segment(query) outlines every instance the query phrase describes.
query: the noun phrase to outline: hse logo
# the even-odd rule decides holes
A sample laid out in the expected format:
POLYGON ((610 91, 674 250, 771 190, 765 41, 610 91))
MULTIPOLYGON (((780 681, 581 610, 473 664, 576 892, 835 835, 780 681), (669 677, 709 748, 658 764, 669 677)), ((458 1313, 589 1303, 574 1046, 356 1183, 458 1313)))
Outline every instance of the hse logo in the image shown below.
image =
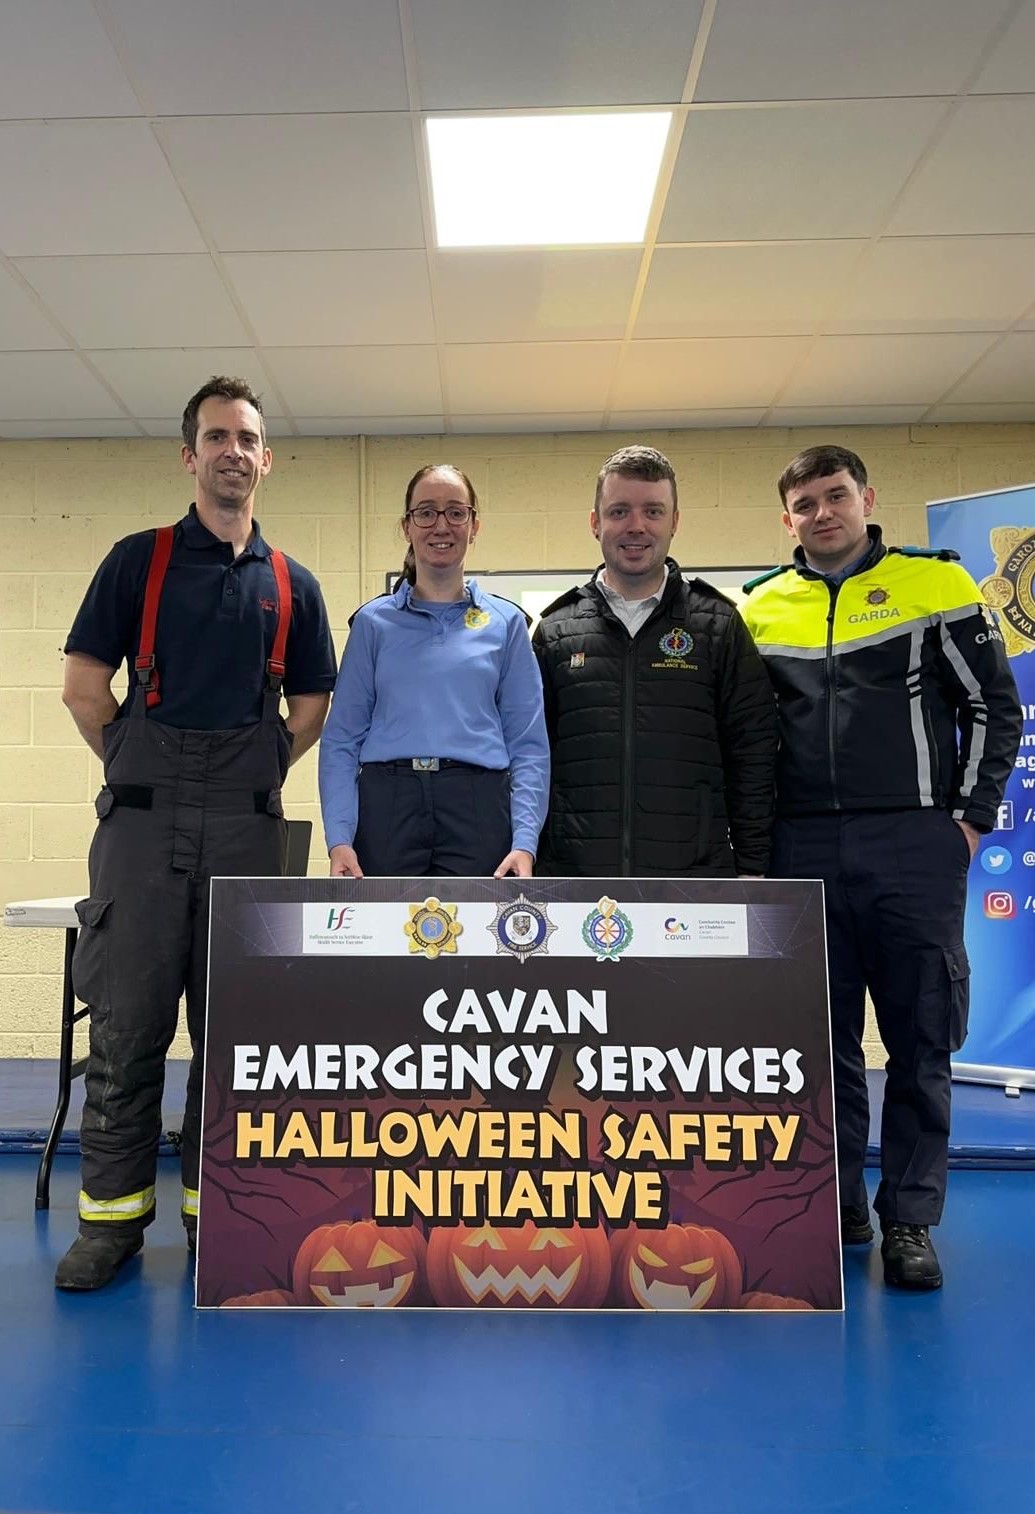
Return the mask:
POLYGON ((993 875, 1003 875, 1011 869, 1013 860, 1011 853, 1005 848, 1001 846, 990 846, 983 850, 980 857, 981 863, 985 871, 993 875))
POLYGON ((346 929, 351 925, 354 915, 354 908, 347 906, 337 909, 333 908, 329 911, 327 923, 325 929, 334 932, 346 929))
POLYGON ((985 893, 984 901, 984 911, 986 918, 1000 920, 1014 919, 1016 915, 1016 905, 1013 895, 1006 891, 992 890, 985 893))

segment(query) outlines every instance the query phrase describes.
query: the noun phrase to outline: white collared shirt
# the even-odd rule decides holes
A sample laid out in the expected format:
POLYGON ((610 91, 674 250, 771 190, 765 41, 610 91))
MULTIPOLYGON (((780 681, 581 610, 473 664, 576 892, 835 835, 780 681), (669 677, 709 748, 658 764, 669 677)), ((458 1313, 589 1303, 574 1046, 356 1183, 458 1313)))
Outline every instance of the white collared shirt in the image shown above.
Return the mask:
POLYGON ((596 582, 611 608, 626 628, 632 638, 649 617, 660 602, 667 580, 663 580, 661 588, 654 594, 644 599, 626 599, 609 586, 601 573, 597 578, 596 582))

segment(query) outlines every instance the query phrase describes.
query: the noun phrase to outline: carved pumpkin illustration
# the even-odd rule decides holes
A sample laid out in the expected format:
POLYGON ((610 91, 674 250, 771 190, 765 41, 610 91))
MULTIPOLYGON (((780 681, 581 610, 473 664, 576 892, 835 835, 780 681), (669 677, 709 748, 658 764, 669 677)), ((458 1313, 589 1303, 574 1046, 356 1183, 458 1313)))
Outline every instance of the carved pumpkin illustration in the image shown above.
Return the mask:
POLYGON ((538 1226, 530 1220, 519 1226, 436 1227, 428 1244, 428 1278, 434 1298, 440 1305, 527 1308, 589 1308, 602 1303, 610 1280, 610 1249, 602 1228, 538 1226))
POLYGON ((717 1230, 689 1224, 672 1224, 660 1230, 630 1226, 624 1231, 616 1231, 612 1238, 614 1274, 620 1301, 632 1307, 662 1310, 726 1309, 739 1307, 742 1287, 741 1263, 730 1241, 717 1230))
POLYGON ((781 1296, 763 1292, 749 1292, 742 1295, 739 1307, 746 1310, 783 1310, 812 1311, 815 1307, 807 1302, 798 1298, 781 1296))
POLYGON ((320 1304, 329 1307, 394 1307, 414 1300, 423 1276, 427 1244, 417 1227, 380 1229, 372 1220, 332 1223, 317 1228, 304 1240, 296 1256, 293 1271, 294 1297, 299 1305, 320 1304))
POLYGON ((249 1294, 228 1298, 221 1302, 220 1307, 276 1307, 293 1306, 296 1302, 293 1292, 281 1289, 268 1289, 249 1294))

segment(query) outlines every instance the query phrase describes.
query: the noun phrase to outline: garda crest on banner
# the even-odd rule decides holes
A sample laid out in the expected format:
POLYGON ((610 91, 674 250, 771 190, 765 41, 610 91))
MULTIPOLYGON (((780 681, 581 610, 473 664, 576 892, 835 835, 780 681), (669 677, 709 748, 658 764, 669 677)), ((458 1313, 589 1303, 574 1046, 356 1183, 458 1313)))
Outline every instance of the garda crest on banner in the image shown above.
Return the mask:
POLYGON ((547 942, 557 927, 549 920, 545 907, 531 903, 522 894, 515 900, 496 905, 496 918, 486 928, 495 939, 497 955, 512 955, 522 962, 532 956, 548 954, 547 942))
POLYGON ((442 904, 436 897, 429 897, 422 904, 409 906, 409 918, 402 928, 409 939, 409 952, 423 954, 433 961, 442 953, 455 955, 457 951, 457 938, 463 933, 463 927, 457 920, 457 906, 453 904, 442 904))
POLYGON ((1033 577, 1035 573, 1035 531, 1021 527, 998 527, 991 530, 989 539, 996 566, 996 572, 982 580, 979 585, 987 604, 997 612, 1008 657, 1035 650, 1035 601, 1033 597, 1033 577))

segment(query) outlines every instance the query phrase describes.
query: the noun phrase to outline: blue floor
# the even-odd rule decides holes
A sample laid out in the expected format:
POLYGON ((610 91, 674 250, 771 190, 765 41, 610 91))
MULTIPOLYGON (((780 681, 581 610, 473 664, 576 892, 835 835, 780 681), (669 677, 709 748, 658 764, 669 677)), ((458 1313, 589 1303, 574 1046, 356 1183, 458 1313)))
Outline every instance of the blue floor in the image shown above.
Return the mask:
POLYGON ((0 1160, 0 1509, 38 1514, 277 1514, 311 1508, 335 1514, 462 1514, 469 1509, 497 1514, 807 1514, 811 1511, 935 1511, 944 1514, 1033 1507, 1035 1459, 1031 1435, 1035 1364, 1029 1345, 1035 1254, 1035 1172, 954 1170, 946 1219, 937 1236, 947 1282, 941 1294, 910 1296, 884 1290, 874 1249, 846 1252, 846 1315, 494 1315, 398 1312, 195 1312, 179 1221, 175 1163, 160 1162, 159 1213, 145 1250, 104 1293, 77 1296, 54 1293, 52 1268, 74 1232, 75 1162, 58 1156, 50 1214, 33 1213, 34 1158, 7 1154, 0 1160))

